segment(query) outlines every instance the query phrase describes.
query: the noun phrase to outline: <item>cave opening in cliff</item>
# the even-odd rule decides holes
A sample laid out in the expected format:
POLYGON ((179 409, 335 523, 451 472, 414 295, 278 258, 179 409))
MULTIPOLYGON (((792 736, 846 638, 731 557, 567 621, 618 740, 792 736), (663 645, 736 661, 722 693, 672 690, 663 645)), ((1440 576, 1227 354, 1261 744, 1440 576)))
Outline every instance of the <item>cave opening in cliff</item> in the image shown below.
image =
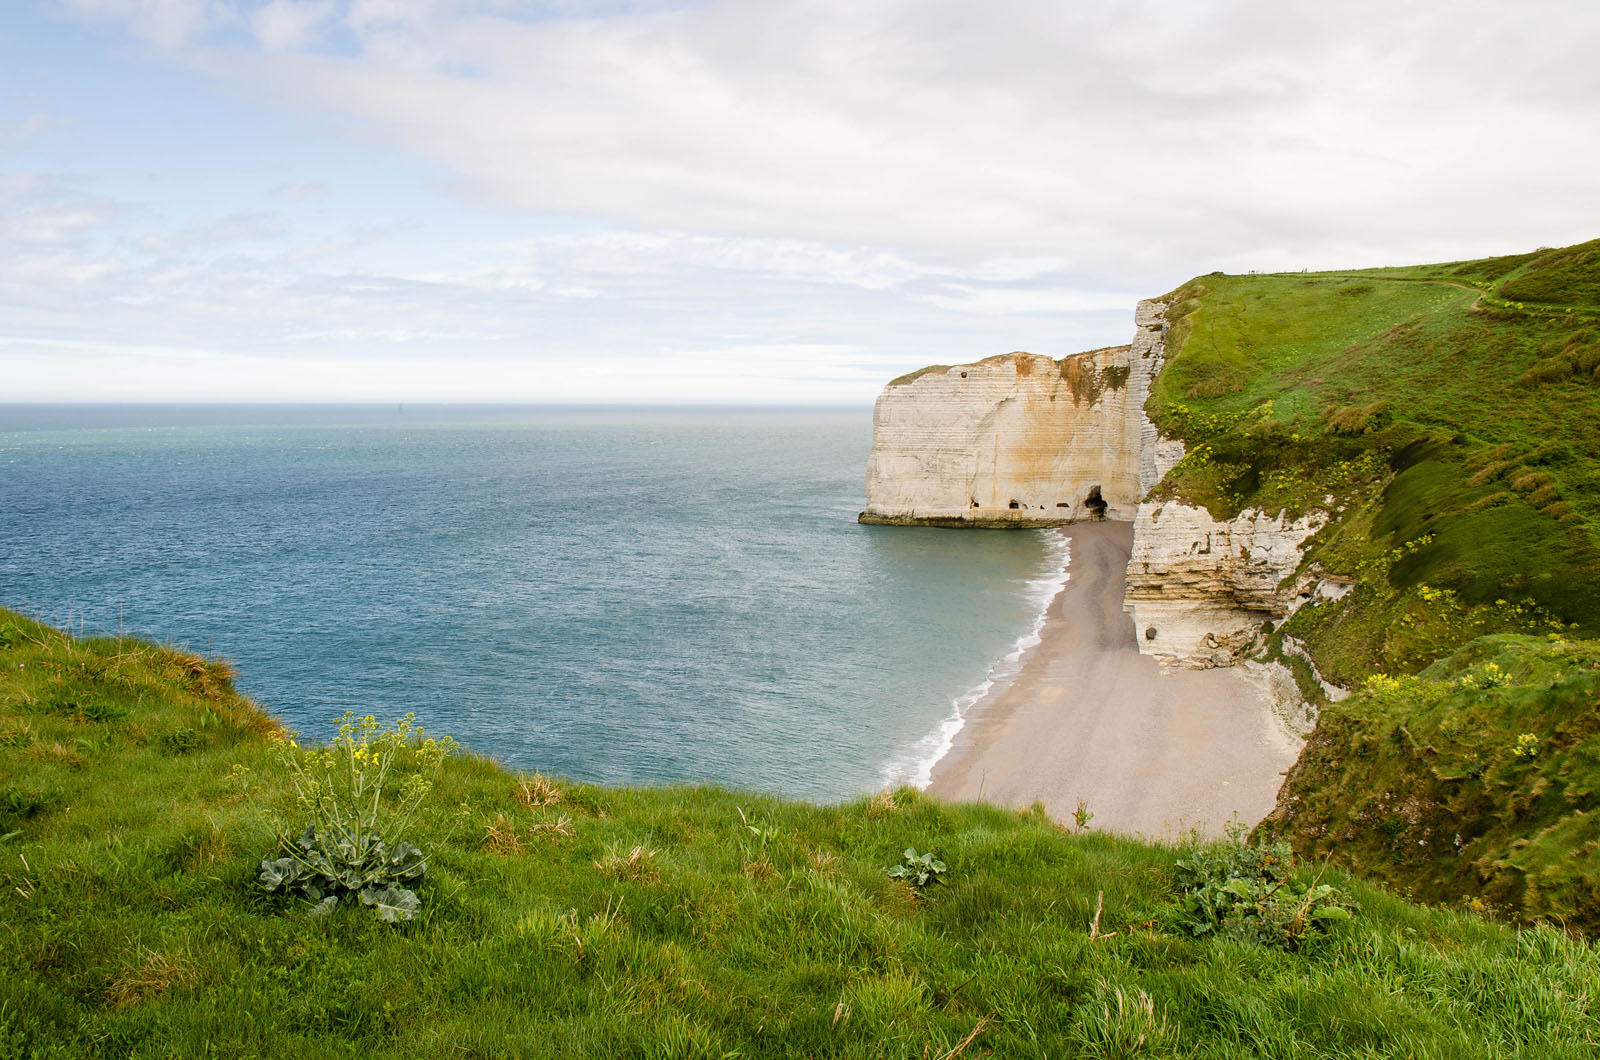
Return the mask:
POLYGON ((1084 505, 1096 519, 1104 519, 1108 506, 1107 502, 1103 499, 1100 485, 1096 484, 1092 486, 1084 501, 1084 505))

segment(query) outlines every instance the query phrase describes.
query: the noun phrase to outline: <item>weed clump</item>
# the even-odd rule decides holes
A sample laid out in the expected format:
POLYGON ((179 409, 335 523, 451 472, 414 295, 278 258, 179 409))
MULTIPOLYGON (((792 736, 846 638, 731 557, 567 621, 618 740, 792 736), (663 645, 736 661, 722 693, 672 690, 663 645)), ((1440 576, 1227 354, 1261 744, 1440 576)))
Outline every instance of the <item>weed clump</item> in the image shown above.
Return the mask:
POLYGON ((1237 827, 1226 842, 1194 845, 1177 864, 1177 883, 1183 895, 1170 920, 1173 929, 1193 937, 1222 936, 1293 953, 1338 922, 1352 918, 1354 903, 1334 886, 1320 882, 1320 876, 1308 882, 1294 877, 1293 854, 1285 840, 1252 844, 1244 841, 1242 827, 1237 827))
POLYGON ((421 904, 412 888, 426 877, 427 865, 421 850, 401 836, 432 787, 454 743, 451 738, 429 739, 410 713, 390 728, 382 726, 371 714, 357 720, 349 711, 340 720, 338 734, 326 747, 302 749, 290 738, 281 745, 282 762, 293 781, 299 807, 311 818, 295 840, 280 836, 281 858, 262 860, 258 879, 268 891, 298 891, 314 903, 307 915, 325 916, 341 903, 359 903, 373 908, 380 919, 391 922, 413 919, 421 904))
POLYGON ((1081 1015, 1073 1027, 1072 1039, 1083 1055, 1107 1058, 1131 1058, 1149 1055, 1164 1055, 1178 1040, 1178 1029, 1163 1008, 1159 1010, 1150 995, 1142 989, 1126 991, 1121 987, 1110 987, 1102 981, 1097 987, 1094 997, 1082 1007, 1081 1015))
POLYGON ((940 882, 940 876, 948 870, 946 864, 935 857, 932 851, 919 855, 914 848, 908 848, 904 852, 902 863, 889 869, 887 874, 892 878, 905 880, 918 892, 940 882))

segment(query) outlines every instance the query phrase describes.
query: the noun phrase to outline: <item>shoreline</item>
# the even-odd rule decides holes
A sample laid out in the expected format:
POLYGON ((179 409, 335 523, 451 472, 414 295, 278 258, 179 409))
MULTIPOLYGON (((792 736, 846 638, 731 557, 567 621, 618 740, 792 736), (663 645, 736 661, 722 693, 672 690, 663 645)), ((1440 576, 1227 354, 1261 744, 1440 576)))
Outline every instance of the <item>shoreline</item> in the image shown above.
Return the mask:
POLYGON ((1031 629, 1013 641, 1012 649, 990 666, 982 679, 951 700, 951 711, 934 730, 917 743, 909 756, 889 761, 880 775, 886 787, 904 783, 924 791, 931 783, 932 773, 952 752, 973 711, 987 699, 1008 687, 1022 671, 1026 659, 1041 642, 1051 608, 1070 578, 1071 539, 1063 535, 1050 542, 1051 559, 1061 565, 1029 581, 1030 591, 1038 587, 1048 588, 1048 594, 1035 597, 1038 609, 1031 629))
POLYGON ((951 801, 988 801, 1021 808, 1040 801, 1054 820, 1069 822, 1081 799, 1094 816, 1091 828, 1172 840, 1192 831, 1219 837, 1233 820, 1252 826, 1273 810, 1283 773, 1296 761, 1302 741, 1285 728, 1260 682, 1241 669, 1169 670, 1138 652, 1133 621, 1122 609, 1125 569, 1132 542, 1131 522, 1082 522, 1056 531, 1068 539, 1068 567, 1060 589, 1047 607, 1038 642, 1022 654, 1019 671, 993 687, 969 708, 948 752, 933 764, 926 792, 951 801))

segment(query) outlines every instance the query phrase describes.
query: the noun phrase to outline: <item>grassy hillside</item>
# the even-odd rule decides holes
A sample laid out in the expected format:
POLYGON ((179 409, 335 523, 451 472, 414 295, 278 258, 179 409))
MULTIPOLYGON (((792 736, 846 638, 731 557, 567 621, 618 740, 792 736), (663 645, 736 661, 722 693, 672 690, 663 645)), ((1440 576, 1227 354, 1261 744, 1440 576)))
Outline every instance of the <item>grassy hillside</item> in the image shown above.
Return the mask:
POLYGON ((1262 831, 1288 837, 1301 852, 1335 859, 1430 901, 1452 901, 1468 895, 1472 906, 1525 919, 1543 918, 1591 934, 1600 933, 1600 645, 1498 635, 1480 639, 1413 677, 1374 679, 1352 700, 1325 708, 1309 744, 1289 777, 1279 809, 1262 831))
MULTIPOLYGON (((1326 709, 1307 751, 1284 787, 1272 831, 1433 900, 1478 900, 1510 916, 1555 917, 1592 931, 1600 926, 1596 861, 1596 644, 1572 643, 1600 632, 1600 243, 1461 263, 1334 273, 1200 277, 1173 294, 1169 356, 1151 410, 1164 429, 1187 439, 1191 452, 1159 489, 1227 516, 1243 508, 1331 510, 1334 518, 1307 546, 1307 567, 1355 584, 1343 599, 1304 606, 1274 636, 1272 652, 1290 635, 1300 640, 1325 678, 1367 693, 1326 709), (1511 677, 1491 687, 1474 668, 1493 664, 1511 677), (1542 752, 1518 755, 1523 737, 1542 752)), ((1313 698, 1319 694, 1305 666, 1291 660, 1313 698)))
POLYGON ((1168 364, 1153 394, 1151 413, 1166 432, 1185 438, 1191 452, 1159 489, 1227 516, 1247 507, 1292 511, 1333 506, 1337 518, 1310 545, 1310 562, 1359 584, 1350 598, 1297 615, 1289 631, 1306 641, 1322 672, 1337 683, 1355 684, 1372 672, 1409 674, 1483 633, 1564 631, 1600 636, 1600 357, 1600 241, 1562 250, 1455 264, 1335 273, 1201 277, 1173 294, 1168 364))
MULTIPOLYGON (((1063 831, 1040 814, 943 805, 906 790, 828 808, 712 789, 612 790, 514 775, 470 754, 450 756, 405 834, 428 860, 416 918, 388 924, 358 903, 312 919, 310 899, 266 893, 257 872, 306 821, 290 771, 336 749, 293 748, 269 718, 233 691, 225 665, 130 639, 79 640, 0 610, 0 1058, 209 1056, 608 1057, 1589 1057, 1600 1044, 1600 985, 1594 948, 1547 928, 1517 931, 1466 913, 1412 906, 1332 870, 1285 873, 1277 851, 1231 847, 1175 849, 1063 831), (936 853, 947 869, 922 891, 888 874, 908 849, 936 853)), ((411 744, 396 760, 399 780, 420 775, 411 744)))

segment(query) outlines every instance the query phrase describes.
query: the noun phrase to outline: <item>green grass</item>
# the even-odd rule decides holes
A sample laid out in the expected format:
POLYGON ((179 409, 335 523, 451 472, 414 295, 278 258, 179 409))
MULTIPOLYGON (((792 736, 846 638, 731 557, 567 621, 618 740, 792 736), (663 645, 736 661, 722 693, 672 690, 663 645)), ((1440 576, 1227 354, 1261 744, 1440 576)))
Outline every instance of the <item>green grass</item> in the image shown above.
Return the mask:
POLYGON ((431 861, 418 920, 386 926, 364 908, 342 908, 321 922, 303 916, 308 903, 265 894, 254 877, 281 829, 299 827, 272 720, 233 691, 224 665, 132 639, 79 640, 0 610, 0 1057, 735 1057, 1591 1057, 1600 1040, 1594 948, 1549 928, 1517 930, 1461 912, 1415 906, 1329 869, 1323 877, 1353 896, 1360 913, 1295 954, 1170 930, 1178 849, 1065 831, 1040 813, 943 804, 906 790, 834 807, 707 788, 617 789, 519 777, 470 754, 450 758, 411 835, 431 861), (908 847, 935 853, 948 869, 921 897, 887 874, 908 847), (1101 938, 1088 932, 1102 893, 1101 938))
POLYGON ((1592 934, 1600 930, 1600 644, 1498 635, 1479 639, 1412 678, 1376 678, 1354 699, 1325 708, 1310 743, 1286 782, 1277 813, 1262 830, 1285 836, 1303 853, 1330 856, 1433 902, 1464 897, 1519 919, 1549 919, 1592 934))
MULTIPOLYGON (((1380 595, 1421 586, 1449 589, 1466 605, 1491 607, 1501 599, 1542 609, 1591 635, 1600 635, 1600 429, 1600 392, 1592 373, 1600 363, 1600 301, 1591 287, 1599 242, 1559 251, 1446 265, 1315 274, 1200 277, 1173 294, 1168 364, 1155 389, 1150 411, 1163 430, 1188 441, 1191 453, 1157 490, 1228 517, 1247 506, 1299 514, 1311 508, 1334 508, 1334 522, 1312 542, 1307 556, 1329 572, 1362 579, 1380 595), (1537 278, 1561 307, 1530 306, 1495 295, 1537 278), (1375 566, 1374 561, 1416 541, 1401 563, 1375 566)), ((1362 644, 1351 630, 1364 622, 1351 614, 1341 623, 1324 617, 1297 629, 1325 672, 1359 672, 1373 664, 1415 670, 1486 630, 1482 615, 1428 653, 1392 650, 1380 642, 1386 625, 1374 625, 1362 644), (1344 628, 1343 641, 1322 637, 1336 625, 1344 628)), ((1347 612, 1372 604, 1371 594, 1332 607, 1347 612)))

